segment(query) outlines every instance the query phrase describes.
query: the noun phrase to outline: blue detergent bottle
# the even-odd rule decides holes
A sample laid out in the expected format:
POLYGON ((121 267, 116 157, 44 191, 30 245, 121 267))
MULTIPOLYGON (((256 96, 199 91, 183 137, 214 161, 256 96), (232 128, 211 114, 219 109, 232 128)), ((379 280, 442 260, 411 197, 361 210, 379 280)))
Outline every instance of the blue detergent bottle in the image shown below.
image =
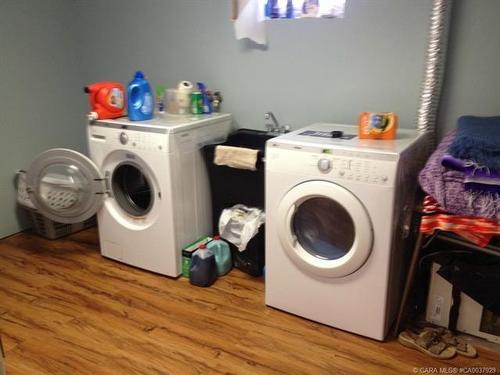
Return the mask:
POLYGON ((208 250, 205 244, 201 244, 198 249, 194 252, 192 256, 191 265, 189 273, 190 283, 197 286, 203 287, 207 287, 213 284, 217 278, 217 268, 216 264, 215 257, 212 251, 208 250))
POLYGON ((222 240, 220 236, 216 235, 207 245, 208 250, 212 251, 215 257, 217 269, 218 276, 222 276, 229 272, 232 267, 231 251, 228 243, 222 240))
POLYGON ((142 71, 136 71, 134 78, 128 85, 128 116, 131 121, 139 121, 148 120, 153 118, 153 112, 154 108, 153 97, 151 88, 142 71))

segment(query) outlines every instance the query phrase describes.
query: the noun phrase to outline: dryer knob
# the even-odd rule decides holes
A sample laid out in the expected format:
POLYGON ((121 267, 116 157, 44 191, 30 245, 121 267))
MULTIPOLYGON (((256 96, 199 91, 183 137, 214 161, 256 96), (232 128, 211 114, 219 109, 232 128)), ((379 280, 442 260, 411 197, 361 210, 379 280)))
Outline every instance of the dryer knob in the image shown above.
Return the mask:
POLYGON ((124 145, 128 143, 128 135, 126 133, 122 132, 123 133, 120 133, 119 137, 120 143, 124 145))
POLYGON ((331 168, 331 161, 328 159, 323 159, 325 158, 318 160, 318 169, 322 172, 328 172, 331 168))

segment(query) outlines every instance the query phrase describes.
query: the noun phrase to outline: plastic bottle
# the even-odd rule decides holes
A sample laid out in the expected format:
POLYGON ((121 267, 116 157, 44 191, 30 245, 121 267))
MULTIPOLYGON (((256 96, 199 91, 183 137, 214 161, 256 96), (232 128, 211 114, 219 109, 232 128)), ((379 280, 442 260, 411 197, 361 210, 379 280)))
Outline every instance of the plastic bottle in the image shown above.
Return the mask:
POLYGON ((131 121, 139 121, 148 120, 153 118, 153 96, 149 82, 145 79, 144 75, 141 71, 137 71, 133 80, 128 84, 128 116, 131 121))
POLYGON ((271 9, 270 18, 274 19, 280 17, 280 10, 279 5, 277 0, 271 0, 271 9))
POLYGON ((203 82, 199 82, 197 83, 200 93, 201 91, 202 97, 202 110, 203 114, 211 114, 212 112, 212 105, 209 98, 205 84, 203 82))
POLYGON ((217 269, 218 276, 222 276, 229 272, 232 266, 231 252, 228 243, 223 240, 219 235, 214 236, 212 241, 208 243, 207 248, 214 253, 217 269))
POLYGON ((294 9, 292 0, 288 0, 287 2, 286 9, 286 18, 294 18, 294 9))
POLYGON ((189 274, 191 284, 202 287, 207 287, 213 284, 217 278, 217 268, 216 264, 215 257, 212 251, 208 250, 204 244, 201 244, 198 249, 193 253, 191 262, 191 266, 189 274))
POLYGON ((89 96, 89 102, 91 107, 91 111, 88 116, 89 120, 106 119, 110 119, 124 116, 125 112, 124 92, 124 88, 122 84, 115 82, 99 82, 88 85, 83 89, 89 96))
POLYGON ((157 85, 156 88, 156 100, 157 112, 160 114, 164 114, 165 110, 165 90, 166 90, 165 86, 161 85, 157 85))

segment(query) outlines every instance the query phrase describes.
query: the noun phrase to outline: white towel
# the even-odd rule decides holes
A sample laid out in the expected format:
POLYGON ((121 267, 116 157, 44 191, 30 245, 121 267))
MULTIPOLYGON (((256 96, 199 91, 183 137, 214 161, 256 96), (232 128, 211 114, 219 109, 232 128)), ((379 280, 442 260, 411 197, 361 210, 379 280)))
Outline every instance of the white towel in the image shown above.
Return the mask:
POLYGON ((267 41, 265 26, 265 18, 264 11, 261 0, 238 0, 238 16, 234 23, 236 39, 240 39, 247 38, 259 44, 264 45, 268 42, 267 41))
POLYGON ((255 171, 258 153, 258 150, 239 147, 225 146, 216 146, 215 151, 214 160, 214 164, 219 165, 226 166, 239 169, 245 169, 255 171))

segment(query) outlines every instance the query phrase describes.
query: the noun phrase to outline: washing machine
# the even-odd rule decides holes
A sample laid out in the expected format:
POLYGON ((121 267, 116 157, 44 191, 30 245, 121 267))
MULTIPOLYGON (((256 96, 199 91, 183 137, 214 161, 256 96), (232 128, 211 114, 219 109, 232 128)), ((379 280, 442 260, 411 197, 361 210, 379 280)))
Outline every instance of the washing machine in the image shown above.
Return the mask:
POLYGON ((103 256, 160 274, 175 277, 181 274, 181 250, 183 246, 211 233, 211 205, 208 178, 201 152, 203 145, 223 142, 230 130, 231 117, 228 113, 198 116, 165 116, 147 121, 133 122, 125 118, 95 121, 88 124, 87 129, 90 157, 69 149, 51 149, 40 154, 32 163, 25 177, 30 198, 41 214, 59 223, 75 223, 84 221, 97 213, 101 252, 103 256))
POLYGON ((425 160, 425 139, 415 131, 400 129, 396 140, 359 140, 356 126, 328 124, 315 124, 269 140, 266 145, 266 273, 265 300, 267 305, 314 321, 379 340, 384 340, 395 315, 401 294, 402 280, 410 249, 405 243, 409 238, 412 214, 414 206, 418 172, 425 160))

